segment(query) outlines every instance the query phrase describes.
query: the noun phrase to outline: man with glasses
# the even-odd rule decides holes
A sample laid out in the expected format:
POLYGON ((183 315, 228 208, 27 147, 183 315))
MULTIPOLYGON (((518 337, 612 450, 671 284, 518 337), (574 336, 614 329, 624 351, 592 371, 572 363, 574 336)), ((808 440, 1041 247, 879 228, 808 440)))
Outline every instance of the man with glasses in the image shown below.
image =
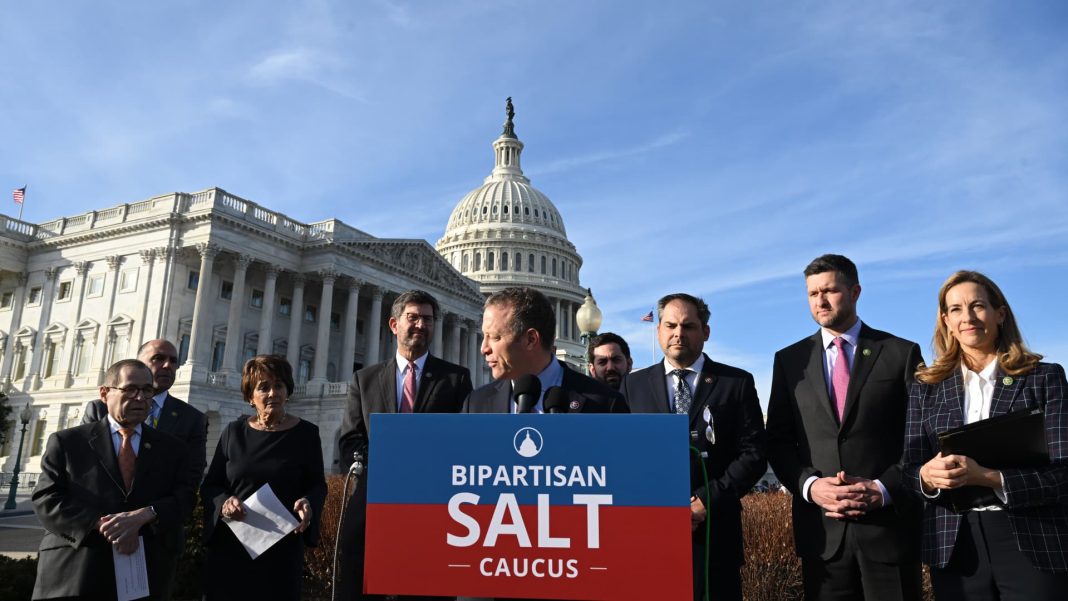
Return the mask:
POLYGON ((109 367, 98 393, 108 412, 104 419, 51 434, 41 461, 41 474, 32 496, 34 511, 46 531, 39 548, 37 577, 33 599, 72 598, 113 599, 117 596, 113 557, 143 552, 152 599, 169 599, 176 561, 182 550, 182 524, 190 514, 195 500, 185 447, 179 439, 144 425, 154 389, 152 373, 142 362, 127 358, 109 367))
MULTIPOLYGON (((153 389, 148 416, 145 423, 158 430, 172 435, 185 443, 189 459, 188 466, 194 487, 198 487, 206 467, 207 420, 203 413, 185 401, 171 395, 169 391, 174 382, 179 362, 177 348, 170 342, 162 338, 143 343, 136 357, 149 368, 153 377, 153 389)), ((84 408, 82 423, 91 423, 104 419, 108 413, 106 405, 99 400, 92 400, 84 408)))
MULTIPOLYGON (((350 385, 347 406, 339 439, 340 465, 342 472, 347 471, 353 462, 354 452, 362 453, 369 470, 373 464, 368 454, 370 415, 374 413, 457 413, 473 387, 468 369, 430 355, 429 350, 439 309, 436 299, 425 291, 413 290, 400 294, 392 305, 389 327, 397 339, 397 354, 387 361, 366 367, 356 372, 350 385)), ((338 549, 340 572, 336 575, 338 591, 337 599, 358 599, 377 598, 362 594, 367 476, 359 479, 346 511, 338 549)))
POLYGON ((691 444, 703 456, 691 455, 691 516, 693 553, 694 599, 703 599, 706 585, 711 587, 710 598, 718 600, 742 600, 740 570, 744 562, 740 499, 759 481, 766 471, 764 427, 753 376, 740 369, 712 361, 702 350, 710 332, 708 322, 711 313, 703 300, 688 294, 678 293, 665 296, 658 301, 658 339, 664 354, 664 361, 628 374, 622 389, 633 413, 673 413, 687 415, 691 444))

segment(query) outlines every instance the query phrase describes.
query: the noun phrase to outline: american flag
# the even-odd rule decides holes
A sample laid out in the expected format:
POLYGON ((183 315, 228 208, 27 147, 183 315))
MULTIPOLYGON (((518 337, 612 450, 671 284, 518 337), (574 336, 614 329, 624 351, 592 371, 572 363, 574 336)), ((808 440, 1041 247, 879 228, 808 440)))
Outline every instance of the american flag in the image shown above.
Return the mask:
POLYGON ((651 309, 649 312, 641 317, 641 321, 646 322, 653 322, 653 312, 651 309))
POLYGON ((25 192, 27 187, 25 185, 21 188, 13 190, 13 199, 15 203, 19 204, 23 204, 24 200, 25 192))

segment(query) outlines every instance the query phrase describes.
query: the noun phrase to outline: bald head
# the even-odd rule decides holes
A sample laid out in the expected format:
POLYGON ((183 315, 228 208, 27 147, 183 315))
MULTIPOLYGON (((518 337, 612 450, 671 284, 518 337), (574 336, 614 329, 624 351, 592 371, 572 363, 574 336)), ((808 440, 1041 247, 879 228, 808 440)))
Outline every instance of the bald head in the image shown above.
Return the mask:
POLYGON ((154 394, 158 394, 169 389, 174 382, 178 363, 178 352, 173 343, 164 339, 155 339, 144 343, 139 350, 137 358, 149 368, 153 376, 154 394))

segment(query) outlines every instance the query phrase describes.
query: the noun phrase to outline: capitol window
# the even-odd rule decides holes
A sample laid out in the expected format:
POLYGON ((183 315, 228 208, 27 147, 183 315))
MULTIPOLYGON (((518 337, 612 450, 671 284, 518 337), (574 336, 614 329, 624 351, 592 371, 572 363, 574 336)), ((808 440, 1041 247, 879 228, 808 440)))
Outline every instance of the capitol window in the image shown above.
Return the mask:
POLYGON ((57 301, 66 301, 70 299, 72 295, 72 281, 65 281, 60 283, 58 292, 57 297, 57 301))
POLYGON ((481 253, 476 252, 474 256, 474 271, 479 271, 481 268, 481 253))
POLYGON ((522 271, 522 254, 518 252, 515 255, 515 263, 514 267, 515 271, 522 271))
POLYGON ((134 268, 125 270, 120 273, 119 288, 119 292, 130 292, 135 291, 137 286, 138 272, 139 268, 134 268))
POLYGON ((10 309, 13 304, 13 292, 4 292, 0 297, 0 309, 10 309))
POLYGON ((530 253, 528 257, 528 272, 533 273, 535 270, 535 257, 533 253, 530 253))
POLYGON ((490 250, 487 254, 487 270, 490 271, 494 270, 494 252, 490 250))
POLYGON ((250 307, 260 309, 262 308, 264 299, 264 292, 261 290, 253 288, 251 294, 249 303, 250 307))
POLYGON ((543 256, 541 256, 541 272, 543 275, 547 273, 546 267, 547 261, 546 263, 546 258, 543 254, 543 256))
POLYGON ((192 290, 197 290, 199 283, 199 271, 190 270, 188 277, 187 284, 187 289, 192 290))
POLYGON ((86 298, 98 297, 103 295, 104 281, 104 274, 98 274, 96 275, 90 276, 86 290, 86 298))
POLYGON ((30 289, 27 302, 28 306, 35 306, 41 303, 42 288, 39 286, 35 286, 30 289))
POLYGON ((233 282, 223 280, 220 291, 220 298, 224 300, 232 300, 233 294, 233 282))
POLYGON ((501 270, 504 271, 508 270, 508 260, 509 256, 507 252, 501 252, 501 270))
POLYGON ((285 297, 281 297, 280 299, 278 311, 280 315, 284 315, 286 316, 291 315, 292 309, 292 299, 285 297))

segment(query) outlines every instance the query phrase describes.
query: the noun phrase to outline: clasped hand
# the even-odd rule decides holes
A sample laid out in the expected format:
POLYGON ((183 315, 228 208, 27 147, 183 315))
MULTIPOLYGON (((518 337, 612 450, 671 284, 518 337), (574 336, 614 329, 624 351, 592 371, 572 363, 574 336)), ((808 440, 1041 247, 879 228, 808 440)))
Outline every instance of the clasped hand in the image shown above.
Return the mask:
POLYGON ((987 468, 979 464, 973 459, 963 455, 943 455, 939 453, 920 468, 919 474, 924 490, 929 493, 937 490, 958 488, 964 486, 983 486, 998 490, 1002 489, 1000 471, 987 468))
POLYGON ((882 507, 884 503, 882 492, 875 480, 847 475, 843 470, 833 476, 819 478, 813 482, 809 489, 809 498, 825 510, 825 517, 836 519, 857 518, 872 510, 882 507))
POLYGON ((151 521, 154 516, 146 509, 138 509, 138 510, 105 515, 100 518, 98 530, 109 542, 113 544, 118 552, 127 555, 133 553, 138 549, 139 541, 139 532, 142 526, 151 521))

